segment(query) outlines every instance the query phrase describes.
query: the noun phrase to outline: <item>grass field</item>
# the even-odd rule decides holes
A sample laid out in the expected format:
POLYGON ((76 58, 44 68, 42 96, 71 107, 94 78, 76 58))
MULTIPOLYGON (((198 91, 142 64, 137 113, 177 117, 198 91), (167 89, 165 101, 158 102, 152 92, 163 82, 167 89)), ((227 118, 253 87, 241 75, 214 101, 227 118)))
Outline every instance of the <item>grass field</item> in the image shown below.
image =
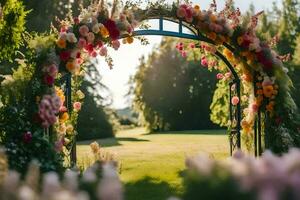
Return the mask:
MULTIPOLYGON (((121 166, 120 171, 120 177, 125 186, 127 200, 162 200, 173 195, 179 195, 183 191, 182 182, 182 173, 185 168, 185 158, 196 154, 200 152, 205 152, 217 158, 225 158, 229 156, 229 148, 227 136, 225 135, 226 131, 221 130, 215 131, 195 131, 173 132, 161 134, 149 134, 142 128, 132 130, 122 131, 114 138, 99 140, 97 141, 107 151, 114 154, 121 166)), ((92 155, 88 144, 93 141, 86 141, 78 144, 78 164, 83 163, 86 158, 92 155)))

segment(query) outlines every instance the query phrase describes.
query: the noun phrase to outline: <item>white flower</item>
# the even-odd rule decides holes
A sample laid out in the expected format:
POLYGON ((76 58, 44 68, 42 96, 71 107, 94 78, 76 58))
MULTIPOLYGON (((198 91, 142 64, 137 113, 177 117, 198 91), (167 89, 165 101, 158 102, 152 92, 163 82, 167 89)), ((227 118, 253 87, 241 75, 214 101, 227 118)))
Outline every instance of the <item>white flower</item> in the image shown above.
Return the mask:
POLYGON ((103 178, 100 182, 98 186, 97 193, 99 199, 104 200, 123 200, 123 188, 121 183, 118 178, 116 171, 112 164, 107 164, 103 166, 103 178))
POLYGON ((94 170, 89 169, 87 170, 83 173, 83 181, 91 183, 89 182, 95 182, 97 179, 97 177, 93 171, 94 170))
POLYGON ((67 36, 67 41, 69 41, 71 43, 77 43, 78 40, 77 39, 74 33, 68 33, 67 36))
POLYGON ((59 39, 62 40, 67 40, 67 33, 65 32, 61 32, 59 36, 59 39))
POLYGON ((44 175, 43 188, 43 195, 44 197, 48 197, 48 196, 53 194, 59 191, 60 189, 60 184, 58 175, 54 172, 49 172, 44 175))
POLYGON ((95 34, 99 33, 100 29, 100 24, 98 23, 96 24, 92 27, 92 30, 95 34))
POLYGON ((26 186, 22 186, 19 190, 18 196, 20 200, 31 200, 36 199, 36 195, 32 189, 30 187, 26 186))

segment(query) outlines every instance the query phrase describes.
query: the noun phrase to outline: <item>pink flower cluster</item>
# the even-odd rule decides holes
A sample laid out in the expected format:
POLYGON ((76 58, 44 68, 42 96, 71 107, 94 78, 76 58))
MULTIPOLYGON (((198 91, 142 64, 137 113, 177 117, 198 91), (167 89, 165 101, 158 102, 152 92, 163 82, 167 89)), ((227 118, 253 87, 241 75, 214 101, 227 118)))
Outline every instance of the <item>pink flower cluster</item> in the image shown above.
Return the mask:
MULTIPOLYGON (((199 177, 205 176, 205 180, 218 179, 215 173, 219 173, 219 171, 226 174, 235 179, 236 185, 240 186, 233 189, 241 191, 239 192, 244 192, 248 193, 249 191, 253 192, 258 200, 278 200, 283 199, 296 200, 300 199, 300 192, 299 188, 300 184, 300 149, 290 149, 289 153, 283 154, 280 158, 269 151, 265 152, 260 158, 255 158, 241 152, 237 152, 232 159, 226 162, 214 160, 205 155, 201 155, 194 158, 188 158, 186 162, 188 169, 193 171, 195 176, 197 173, 199 177)), ((201 194, 199 194, 199 199, 201 199, 201 194)), ((217 182, 220 180, 214 180, 217 182)))
POLYGON ((181 5, 177 11, 177 16, 180 18, 184 18, 187 22, 191 23, 193 21, 193 17, 195 14, 196 13, 194 9, 190 5, 184 4, 182 5, 181 5))
POLYGON ((54 83, 56 77, 58 73, 58 68, 56 64, 49 64, 51 65, 47 65, 43 67, 44 77, 44 83, 48 85, 48 86, 52 86, 54 83))
POLYGON ((45 128, 47 128, 52 125, 57 121, 57 116, 56 116, 59 112, 59 110, 62 105, 62 103, 59 97, 55 94, 51 95, 44 95, 39 105, 39 109, 38 113, 40 118, 42 122, 42 126, 45 128))

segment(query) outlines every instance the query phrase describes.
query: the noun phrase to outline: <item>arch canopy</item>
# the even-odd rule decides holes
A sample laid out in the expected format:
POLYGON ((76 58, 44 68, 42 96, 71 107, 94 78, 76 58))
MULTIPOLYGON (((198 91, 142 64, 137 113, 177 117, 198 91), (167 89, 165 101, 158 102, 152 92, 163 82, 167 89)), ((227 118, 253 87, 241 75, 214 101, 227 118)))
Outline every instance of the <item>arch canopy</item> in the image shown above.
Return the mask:
MULTIPOLYGON (((76 147, 75 139, 77 134, 68 134, 76 127, 78 112, 78 105, 85 95, 78 89, 83 76, 86 61, 97 56, 105 57, 109 67, 113 67, 113 61, 109 55, 109 47, 117 51, 121 44, 130 44, 137 38, 144 42, 142 35, 162 35, 195 40, 181 42, 176 47, 181 54, 188 57, 189 53, 201 52, 199 59, 201 63, 228 75, 227 79, 231 87, 231 115, 229 128, 237 138, 235 146, 240 147, 240 136, 252 141, 253 137, 264 130, 264 144, 266 148, 278 153, 285 152, 291 147, 300 146, 300 140, 298 110, 290 93, 292 84, 280 56, 267 43, 256 36, 255 31, 259 14, 254 16, 246 22, 242 20, 239 10, 234 10, 229 0, 222 12, 217 12, 216 5, 212 4, 208 10, 201 9, 199 5, 185 4, 176 4, 169 5, 160 1, 156 3, 150 3, 146 6, 127 2, 120 5, 117 0, 111 5, 102 0, 92 2, 89 7, 82 9, 79 16, 68 17, 60 22, 60 27, 47 34, 33 38, 28 45, 33 55, 26 61, 33 72, 30 82, 28 91, 32 91, 28 100, 34 102, 33 106, 24 109, 26 113, 19 118, 26 116, 26 125, 20 125, 19 129, 27 130, 26 134, 35 135, 34 139, 47 136, 55 151, 62 153, 68 152, 76 147), (229 67, 225 70, 216 66, 208 66, 209 60, 208 55, 214 55, 229 67), (164 20, 178 23, 178 33, 164 30, 164 20), (145 21, 151 19, 159 19, 159 30, 148 30, 145 21), (66 89, 64 92, 60 81, 63 76, 66 81, 66 89), (184 33, 184 27, 192 33, 184 33), (53 133, 49 135, 51 129, 53 133)), ((22 145, 25 141, 21 139, 17 145, 22 145)), ((25 137, 20 133, 19 138, 25 137)))

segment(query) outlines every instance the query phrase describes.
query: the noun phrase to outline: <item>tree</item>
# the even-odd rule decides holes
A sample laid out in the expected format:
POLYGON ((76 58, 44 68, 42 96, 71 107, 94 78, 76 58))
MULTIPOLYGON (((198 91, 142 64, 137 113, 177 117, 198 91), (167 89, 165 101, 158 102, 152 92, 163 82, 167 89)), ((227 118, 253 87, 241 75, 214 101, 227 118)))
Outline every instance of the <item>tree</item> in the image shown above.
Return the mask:
POLYGON ((100 138, 110 137, 114 136, 114 124, 115 126, 114 114, 112 110, 108 109, 103 100, 109 99, 109 97, 105 98, 103 96, 103 91, 107 93, 108 88, 101 83, 101 76, 97 70, 95 64, 90 64, 87 68, 86 76, 81 86, 81 90, 84 92, 85 96, 81 111, 79 112, 78 121, 78 125, 77 129, 78 133, 78 140, 86 140, 100 138))
POLYGON ((198 63, 192 62, 188 62, 180 56, 175 48, 175 40, 167 38, 163 40, 159 47, 160 51, 151 53, 146 63, 145 58, 141 58, 139 69, 134 78, 134 106, 143 116, 147 124, 148 128, 152 131, 183 130, 204 129, 214 127, 209 118, 209 106, 216 82, 213 74, 209 72, 198 63))

